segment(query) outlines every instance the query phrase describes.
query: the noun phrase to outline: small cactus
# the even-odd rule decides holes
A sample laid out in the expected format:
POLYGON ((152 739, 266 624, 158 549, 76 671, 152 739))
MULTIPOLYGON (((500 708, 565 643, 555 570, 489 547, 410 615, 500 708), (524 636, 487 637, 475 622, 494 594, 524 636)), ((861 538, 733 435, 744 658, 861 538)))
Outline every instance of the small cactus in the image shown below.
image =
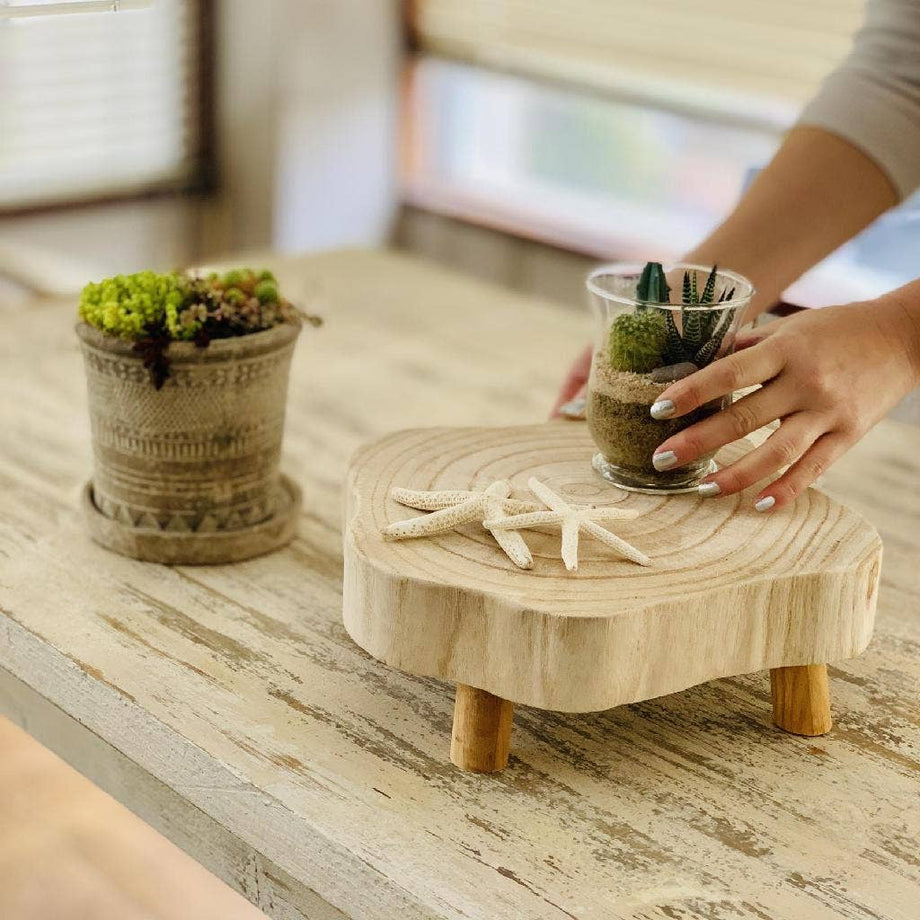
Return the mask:
POLYGON ((654 310, 652 304, 670 304, 670 289, 661 263, 650 262, 645 265, 637 284, 635 314, 617 317, 610 332, 610 362, 615 369, 646 373, 661 364, 669 365, 690 362, 701 368, 716 358, 732 322, 734 307, 720 308, 721 304, 732 301, 734 288, 723 288, 716 297, 718 269, 713 265, 700 291, 696 271, 686 271, 683 276, 680 307, 681 321, 679 330, 675 317, 676 310, 654 310), (644 317, 643 323, 636 321, 636 317, 644 317))
POLYGON ((609 339, 609 358, 611 366, 616 370, 637 373, 647 373, 662 364, 662 358, 668 339, 668 328, 664 317, 659 310, 646 310, 642 312, 622 314, 615 319, 611 327, 609 339))
POLYGON ((637 300, 643 304, 637 309, 641 310, 645 309, 644 304, 653 303, 670 303, 670 289, 661 263, 647 262, 644 268, 637 286, 637 300))
POLYGON ((247 269, 233 269, 226 272, 221 279, 222 283, 225 288, 232 288, 241 286, 247 279, 251 272, 247 269))
POLYGON ((665 355, 666 361, 673 363, 688 361, 702 367, 714 360, 731 325, 733 311, 718 309, 717 305, 731 300, 735 290, 724 288, 716 299, 717 266, 712 266, 702 290, 698 290, 696 270, 684 272, 682 288, 681 321, 681 332, 677 331, 673 316, 667 316, 669 331, 668 344, 665 355), (697 309, 704 306, 712 307, 705 310, 697 309))
POLYGON ((277 285, 274 280, 265 279, 256 284, 254 290, 255 295, 261 304, 277 303, 280 298, 277 285))

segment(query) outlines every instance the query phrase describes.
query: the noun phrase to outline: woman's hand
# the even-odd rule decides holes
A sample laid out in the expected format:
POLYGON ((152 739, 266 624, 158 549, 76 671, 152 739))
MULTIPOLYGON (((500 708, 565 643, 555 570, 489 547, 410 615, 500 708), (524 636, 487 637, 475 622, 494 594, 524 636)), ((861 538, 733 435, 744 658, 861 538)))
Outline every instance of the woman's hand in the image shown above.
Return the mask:
POLYGON ((904 395, 920 383, 920 281, 876 300, 808 311, 775 322, 747 336, 738 336, 739 351, 677 382, 662 393, 652 410, 656 418, 677 418, 714 399, 755 384, 764 385, 726 409, 682 431, 659 446, 652 460, 658 469, 678 467, 779 419, 782 424, 762 445, 734 463, 707 477, 699 491, 704 496, 727 495, 740 491, 788 466, 784 474, 758 494, 754 505, 759 512, 788 505, 890 410, 904 395))

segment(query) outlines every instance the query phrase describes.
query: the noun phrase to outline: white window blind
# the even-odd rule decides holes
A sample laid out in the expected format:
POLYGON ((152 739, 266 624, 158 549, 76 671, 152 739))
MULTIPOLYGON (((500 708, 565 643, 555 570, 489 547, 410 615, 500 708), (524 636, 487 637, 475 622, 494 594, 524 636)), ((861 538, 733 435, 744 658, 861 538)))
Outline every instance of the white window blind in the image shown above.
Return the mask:
POLYGON ((862 19, 863 0, 616 0, 417 0, 414 25, 422 46, 430 52, 492 67, 609 89, 654 102, 783 122, 811 96, 824 76, 843 58, 862 19))
POLYGON ((0 0, 0 210, 189 185, 200 165, 198 3, 181 0, 152 0, 147 6, 126 2, 118 12, 79 12, 50 15, 24 15, 28 7, 41 6, 43 0, 0 0))

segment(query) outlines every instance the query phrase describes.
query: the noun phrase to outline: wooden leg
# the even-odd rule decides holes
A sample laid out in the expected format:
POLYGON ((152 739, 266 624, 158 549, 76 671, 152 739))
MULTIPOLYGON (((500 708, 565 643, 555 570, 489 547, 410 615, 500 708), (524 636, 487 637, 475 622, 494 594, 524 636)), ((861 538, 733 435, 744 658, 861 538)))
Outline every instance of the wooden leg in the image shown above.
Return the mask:
POLYGON ((458 684, 456 690, 450 758, 453 763, 462 769, 474 772, 495 772, 504 769, 508 762, 513 711, 513 703, 471 686, 458 684))
POLYGON ((790 733, 807 736, 825 735, 832 727, 830 708, 827 667, 824 663, 771 669, 771 691, 773 707, 773 721, 776 726, 790 733))

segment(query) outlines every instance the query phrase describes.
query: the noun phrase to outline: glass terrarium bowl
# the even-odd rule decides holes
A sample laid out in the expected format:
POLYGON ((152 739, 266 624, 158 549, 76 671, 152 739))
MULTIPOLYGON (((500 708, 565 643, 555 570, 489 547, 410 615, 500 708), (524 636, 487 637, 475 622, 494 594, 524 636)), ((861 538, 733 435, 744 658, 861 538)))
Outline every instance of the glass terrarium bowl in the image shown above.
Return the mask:
POLYGON ((679 431, 720 410, 732 400, 730 395, 713 401, 678 419, 654 419, 649 412, 652 405, 673 382, 732 352, 738 327, 754 292, 753 284, 737 273, 684 262, 662 265, 663 277, 649 288, 648 277, 643 280, 643 264, 620 264, 604 265, 588 275, 587 284, 597 319, 597 335, 587 391, 586 413, 589 430, 598 449, 592 465, 606 480, 628 491, 667 493, 695 491, 700 481, 715 468, 712 453, 691 463, 664 471, 656 470, 651 459, 656 448, 679 431))

